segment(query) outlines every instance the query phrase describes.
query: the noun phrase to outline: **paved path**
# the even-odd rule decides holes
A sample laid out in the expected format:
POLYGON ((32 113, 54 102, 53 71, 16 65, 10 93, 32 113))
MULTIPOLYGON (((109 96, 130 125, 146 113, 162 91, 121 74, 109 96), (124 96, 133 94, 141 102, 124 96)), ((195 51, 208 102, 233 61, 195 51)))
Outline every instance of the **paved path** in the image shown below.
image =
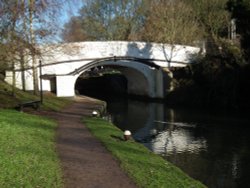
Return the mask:
POLYGON ((58 126, 56 138, 57 143, 56 147, 60 158, 64 176, 65 187, 70 188, 124 188, 132 188, 136 186, 120 168, 119 164, 97 139, 95 139, 81 121, 83 116, 91 115, 92 111, 98 107, 98 104, 93 100, 89 98, 78 98, 78 102, 75 103, 61 112, 59 113, 53 113, 52 117, 58 120, 58 126))

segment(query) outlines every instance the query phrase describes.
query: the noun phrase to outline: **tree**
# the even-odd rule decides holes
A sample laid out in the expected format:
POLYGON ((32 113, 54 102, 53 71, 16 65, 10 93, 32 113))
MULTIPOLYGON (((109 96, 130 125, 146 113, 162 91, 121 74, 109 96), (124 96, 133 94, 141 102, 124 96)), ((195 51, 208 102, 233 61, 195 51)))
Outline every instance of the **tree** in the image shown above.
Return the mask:
POLYGON ((75 42, 87 40, 87 37, 84 30, 81 26, 81 20, 76 17, 72 17, 69 22, 64 25, 64 32, 62 34, 63 39, 66 41, 75 42))
POLYGON ((226 10, 228 0, 183 0, 187 3, 191 5, 195 14, 195 15, 199 22, 200 27, 204 27, 206 34, 206 36, 211 36, 215 39, 222 37, 227 37, 228 25, 229 27, 231 17, 229 12, 226 10))
POLYGON ((198 22, 193 12, 192 8, 180 0, 171 1, 157 0, 153 0, 150 7, 149 12, 146 19, 143 31, 142 39, 147 41, 163 43, 176 44, 191 44, 195 41, 199 40, 202 35, 202 30, 203 29, 199 28, 198 22))
POLYGON ((72 41, 95 40, 136 40, 151 41, 165 43, 170 43, 189 44, 201 38, 203 34, 204 28, 197 16, 194 10, 193 3, 190 3, 189 0, 177 0, 173 1, 159 0, 87 0, 80 11, 80 15, 72 18, 64 27, 62 38, 66 41, 70 42, 72 41))
POLYGON ((64 41, 90 40, 130 40, 135 39, 137 31, 141 29, 144 13, 143 7, 148 2, 144 0, 87 0, 84 5, 80 11, 80 15, 71 19, 70 22, 65 25, 63 34, 62 34, 64 41), (69 37, 74 35, 72 34, 76 34, 75 37, 69 37))
POLYGON ((229 0, 227 6, 228 4, 228 9, 232 14, 232 18, 235 18, 236 20, 237 30, 236 30, 237 32, 240 36, 242 48, 244 49, 246 59, 250 60, 249 59, 250 55, 250 47, 249 43, 250 37, 250 1, 246 0, 242 0, 238 1, 234 0, 229 0))
MULTIPOLYGON (((64 2, 59 1, 37 0, 39 1, 29 0, 22 0, 18 1, 14 0, 4 0, 0 2, 0 14, 1 18, 0 31, 1 35, 0 39, 1 49, 0 55, 1 66, 2 69, 13 69, 13 83, 15 78, 15 69, 20 69, 25 70, 31 66, 33 71, 34 94, 38 94, 38 87, 37 62, 37 58, 40 54, 37 47, 38 45, 49 41, 51 36, 55 36, 58 30, 57 25, 57 19, 56 15, 60 9, 60 5, 64 2), (27 58, 31 56, 31 60, 27 58), (31 64, 28 62, 32 62, 31 64)), ((25 83, 24 81, 25 77, 23 72, 22 75, 23 88, 25 91, 25 83)))
POLYGON ((12 84, 12 93, 14 96, 15 90, 15 82, 16 84, 15 77, 15 70, 14 72, 15 66, 15 52, 17 47, 16 42, 18 38, 18 37, 15 32, 15 27, 16 29, 17 22, 19 15, 17 9, 16 4, 13 4, 14 1, 4 1, 0 3, 1 7, 4 11, 0 12, 3 14, 1 16, 6 19, 1 21, 2 22, 1 33, 2 34, 1 41, 1 60, 0 58, 1 64, 4 64, 3 69, 9 68, 13 70, 12 79, 13 83, 12 84))

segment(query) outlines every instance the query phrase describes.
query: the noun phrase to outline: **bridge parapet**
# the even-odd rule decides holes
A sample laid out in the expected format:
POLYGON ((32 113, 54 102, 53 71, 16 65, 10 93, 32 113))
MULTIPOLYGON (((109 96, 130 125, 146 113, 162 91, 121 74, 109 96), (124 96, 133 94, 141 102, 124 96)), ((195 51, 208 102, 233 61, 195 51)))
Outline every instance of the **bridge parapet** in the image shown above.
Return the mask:
POLYGON ((79 60, 92 60, 101 58, 114 57, 122 57, 127 56, 137 58, 153 60, 155 64, 162 67, 172 67, 185 66, 189 63, 201 52, 201 48, 189 46, 177 45, 162 44, 156 43, 136 42, 114 41, 107 41, 105 42, 84 42, 66 43, 61 45, 55 46, 49 46, 41 48, 42 52, 43 62, 47 64, 58 62, 63 62, 79 60))

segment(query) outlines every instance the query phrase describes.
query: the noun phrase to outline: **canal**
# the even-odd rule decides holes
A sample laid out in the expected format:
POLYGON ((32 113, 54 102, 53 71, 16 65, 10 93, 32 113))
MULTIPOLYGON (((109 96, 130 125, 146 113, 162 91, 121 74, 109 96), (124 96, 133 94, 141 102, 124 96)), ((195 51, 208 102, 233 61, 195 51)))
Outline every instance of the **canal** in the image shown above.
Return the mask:
POLYGON ((160 155, 167 160, 173 163, 192 177, 200 181, 209 187, 218 188, 229 188, 250 187, 249 183, 250 165, 250 139, 249 135, 250 131, 250 121, 234 117, 221 113, 214 113, 206 111, 185 109, 174 109, 159 103, 154 103, 138 101, 126 99, 117 99, 108 102, 108 111, 111 115, 114 124, 123 130, 127 129, 131 131, 135 140, 143 144, 155 153, 160 155))
MULTIPOLYGON (((233 188, 250 187, 249 181, 250 167, 250 121, 246 118, 213 110, 213 111, 169 107, 163 103, 156 103, 134 100, 123 97, 116 97, 112 94, 117 93, 113 90, 110 90, 104 83, 88 82, 89 84, 84 83, 85 89, 80 88, 80 93, 101 99, 107 101, 108 112, 113 123, 122 130, 130 130, 135 140, 143 144, 155 153, 160 155, 180 168, 190 176, 200 181, 209 187, 214 188, 233 188)), ((108 78, 106 82, 111 82, 108 78)), ((123 95, 120 92, 119 96, 123 95)))

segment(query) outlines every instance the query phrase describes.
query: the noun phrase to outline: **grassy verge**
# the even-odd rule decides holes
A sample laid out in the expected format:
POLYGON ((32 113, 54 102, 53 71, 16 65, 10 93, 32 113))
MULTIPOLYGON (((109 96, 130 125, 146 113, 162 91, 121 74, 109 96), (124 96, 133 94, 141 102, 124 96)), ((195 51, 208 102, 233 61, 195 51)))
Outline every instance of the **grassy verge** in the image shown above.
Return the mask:
POLYGON ((67 98, 55 97, 57 96, 50 94, 46 94, 48 95, 44 95, 44 101, 42 107, 42 108, 46 110, 50 110, 59 111, 66 106, 72 103, 73 101, 67 98))
MULTIPOLYGON (((16 107, 19 103, 27 101, 40 100, 39 96, 32 95, 32 94, 28 92, 24 92, 18 89, 15 90, 15 96, 12 95, 12 87, 6 83, 0 80, 0 98, 1 102, 0 104, 0 108, 12 108, 16 107)), ((42 106, 43 109, 48 110, 52 110, 57 111, 61 109, 72 102, 73 101, 65 98, 59 98, 52 94, 46 93, 48 94, 44 94, 44 102, 42 106)))
POLYGON ((121 166, 134 180, 140 187, 150 187, 154 188, 157 187, 180 188, 187 188, 187 187, 191 188, 205 187, 204 185, 188 176, 178 168, 173 165, 165 160, 161 157, 153 153, 147 149, 142 145, 133 141, 126 141, 126 142, 121 139, 123 134, 118 128, 106 121, 102 119, 94 118, 88 118, 84 120, 87 127, 89 128, 93 135, 97 137, 114 156, 121 162, 121 166))
POLYGON ((56 126, 56 123, 50 120, 40 117, 10 110, 0 110, 0 161, 0 187, 10 188, 15 187, 62 187, 61 170, 54 146, 54 130, 56 126))

